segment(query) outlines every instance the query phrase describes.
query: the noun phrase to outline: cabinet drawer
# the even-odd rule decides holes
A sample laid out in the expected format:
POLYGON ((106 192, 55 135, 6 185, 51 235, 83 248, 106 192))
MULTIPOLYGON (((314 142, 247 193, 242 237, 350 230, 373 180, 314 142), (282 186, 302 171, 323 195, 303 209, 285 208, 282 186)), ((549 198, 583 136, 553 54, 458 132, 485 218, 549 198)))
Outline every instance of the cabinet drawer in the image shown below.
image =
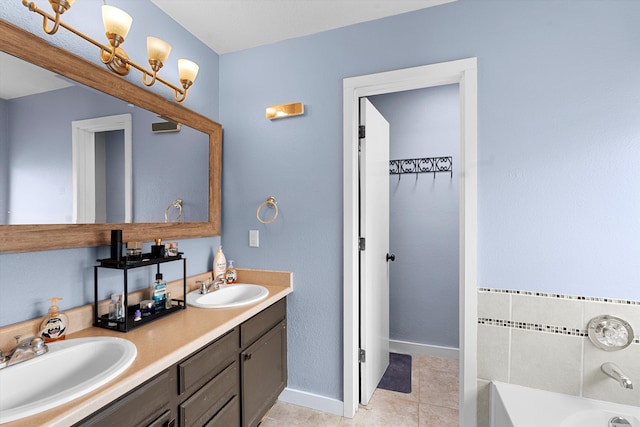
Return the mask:
POLYGON ((240 426, 240 412, 239 397, 235 396, 224 408, 220 410, 218 414, 205 425, 207 427, 231 427, 240 426))
POLYGON ((202 349, 186 360, 178 364, 179 394, 194 391, 219 373, 235 359, 238 351, 238 329, 233 329, 225 335, 202 349))
POLYGON ((129 426, 144 426, 155 425, 155 420, 167 414, 169 405, 171 392, 170 385, 170 376, 168 371, 165 371, 139 387, 134 391, 91 416, 75 425, 78 426, 111 426, 118 427, 126 425, 129 426))
POLYGON ((163 414, 146 426, 149 427, 164 427, 171 426, 175 425, 175 420, 173 420, 173 425, 172 422, 172 414, 170 410, 166 410, 163 414))
POLYGON ((233 398, 238 396, 239 390, 239 382, 238 363, 235 361, 217 376, 206 384, 189 398, 179 406, 180 420, 180 426, 185 427, 197 425, 199 426, 211 419, 233 398))
POLYGON ((242 324, 240 328, 241 338, 241 348, 244 348, 252 343, 257 339, 276 325, 286 317, 286 300, 282 299, 268 308, 256 315, 242 324))

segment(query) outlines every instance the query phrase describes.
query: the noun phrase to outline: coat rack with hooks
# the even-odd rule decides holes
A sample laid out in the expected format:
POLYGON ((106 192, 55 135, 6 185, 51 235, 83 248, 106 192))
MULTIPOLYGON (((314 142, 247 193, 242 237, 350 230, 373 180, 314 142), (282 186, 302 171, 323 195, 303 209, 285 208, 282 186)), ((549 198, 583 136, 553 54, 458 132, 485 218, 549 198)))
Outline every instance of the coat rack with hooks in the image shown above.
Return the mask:
POLYGON ((446 157, 434 157, 410 159, 390 160, 389 165, 389 171, 390 175, 412 174, 427 173, 433 173, 435 179, 435 174, 441 172, 449 172, 452 179, 452 159, 451 155, 446 157))

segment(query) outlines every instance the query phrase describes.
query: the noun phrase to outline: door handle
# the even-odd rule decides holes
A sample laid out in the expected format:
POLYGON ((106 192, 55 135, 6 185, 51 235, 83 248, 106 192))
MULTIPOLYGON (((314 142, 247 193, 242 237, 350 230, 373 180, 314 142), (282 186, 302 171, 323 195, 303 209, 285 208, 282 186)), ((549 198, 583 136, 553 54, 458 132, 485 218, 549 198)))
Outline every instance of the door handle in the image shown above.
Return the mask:
POLYGON ((395 261, 395 256, 396 255, 392 254, 387 253, 386 258, 387 263, 389 261, 395 261))

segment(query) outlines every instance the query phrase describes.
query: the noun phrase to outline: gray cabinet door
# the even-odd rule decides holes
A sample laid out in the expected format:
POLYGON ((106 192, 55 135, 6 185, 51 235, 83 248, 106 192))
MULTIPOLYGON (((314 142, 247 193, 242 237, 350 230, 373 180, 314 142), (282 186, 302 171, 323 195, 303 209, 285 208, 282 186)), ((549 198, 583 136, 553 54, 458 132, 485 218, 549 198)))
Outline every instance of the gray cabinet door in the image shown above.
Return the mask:
POLYGON ((282 321, 261 337, 253 344, 241 353, 242 411, 242 426, 247 427, 254 427, 258 425, 266 413, 273 405, 286 385, 287 381, 286 350, 286 322, 282 321))

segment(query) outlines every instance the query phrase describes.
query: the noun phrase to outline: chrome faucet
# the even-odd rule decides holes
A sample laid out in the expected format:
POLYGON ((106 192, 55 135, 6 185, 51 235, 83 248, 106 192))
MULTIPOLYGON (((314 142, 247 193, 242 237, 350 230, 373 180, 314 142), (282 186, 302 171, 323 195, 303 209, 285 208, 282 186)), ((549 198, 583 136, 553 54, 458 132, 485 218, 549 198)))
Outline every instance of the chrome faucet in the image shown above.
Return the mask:
POLYGON ((610 362, 606 362, 601 365, 601 369, 603 373, 604 373, 618 382, 619 382, 620 386, 626 389, 633 389, 633 384, 630 378, 626 376, 620 368, 615 364, 610 362))
POLYGON ((0 351, 0 369, 28 360, 46 353, 48 351, 48 347, 42 338, 38 336, 29 337, 19 341, 20 336, 16 336, 17 345, 4 357, 0 351))
POLYGON ((219 277, 214 280, 210 279, 206 282, 202 281, 196 281, 196 283, 200 285, 200 294, 206 294, 210 292, 210 288, 213 287, 215 291, 216 290, 222 287, 226 283, 224 279, 221 277, 219 277))
POLYGON ((630 422, 624 418, 617 416, 613 416, 609 421, 608 427, 622 427, 631 426, 630 422))

